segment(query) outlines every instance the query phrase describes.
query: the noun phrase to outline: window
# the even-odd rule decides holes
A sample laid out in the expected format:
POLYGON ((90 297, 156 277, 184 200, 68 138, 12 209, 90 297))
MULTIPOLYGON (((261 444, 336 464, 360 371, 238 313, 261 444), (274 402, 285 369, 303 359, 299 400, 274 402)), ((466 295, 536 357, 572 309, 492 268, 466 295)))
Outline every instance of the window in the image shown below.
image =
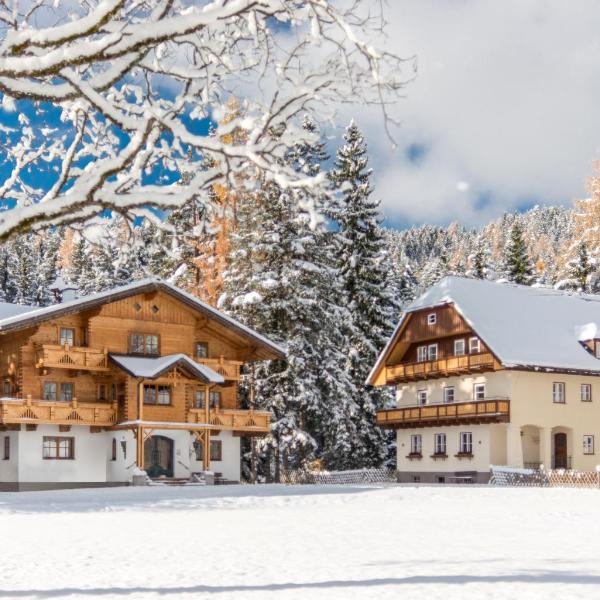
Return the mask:
POLYGON ((461 356, 465 355, 465 340, 463 339, 456 339, 458 340, 454 340, 454 355, 457 356, 461 356))
POLYGON ((53 382, 45 382, 43 388, 43 400, 50 401, 57 401, 57 384, 53 382))
POLYGON ((103 402, 108 400, 108 385, 104 383, 100 383, 99 385, 98 383, 98 401, 103 402))
POLYGON ((155 355, 159 353, 159 337, 156 335, 134 333, 130 335, 130 353, 136 354, 155 355))
POLYGON ((412 478, 412 482, 415 483, 420 483, 421 481, 421 477, 417 475, 413 475, 412 478))
POLYGON ((154 314, 158 313, 160 309, 157 305, 153 305, 151 309, 154 314))
POLYGON ((417 361, 420 362, 425 362, 427 359, 427 347, 425 346, 421 346, 417 347, 417 361))
POLYGON ((453 403, 455 400, 455 388, 453 387, 445 387, 444 390, 444 402, 447 403, 453 403))
POLYGON ((10 458, 10 437, 5 435, 4 440, 4 446, 3 459, 5 460, 9 460, 10 458))
POLYGON ((459 454, 472 454, 472 432, 460 432, 460 437, 459 454))
POLYGON ((196 342, 196 357, 199 358, 208 358, 208 343, 206 342, 196 342))
POLYGON ((134 303, 133 307, 138 313, 141 310, 142 306, 138 303, 136 303, 138 302, 134 303))
POLYGON ((437 320, 437 317, 435 313, 432 313, 427 316, 427 321, 428 325, 432 325, 436 324, 437 320))
POLYGON ((418 390, 417 393, 418 405, 423 405, 427 404, 427 390, 418 390))
POLYGON ((221 392, 219 391, 210 391, 209 394, 209 406, 211 409, 220 408, 221 404, 221 392))
POLYGON ((595 340, 594 342, 595 356, 596 358, 600 358, 600 342, 599 340, 595 340))
POLYGON ((74 395, 74 383, 60 383, 60 400, 66 402, 72 402, 74 395))
POLYGON ((591 402, 592 400, 592 388, 591 384, 581 384, 581 401, 586 402, 591 402))
POLYGON ((565 403, 565 382, 553 382, 553 403, 565 403))
POLYGON ((428 347, 428 356, 429 360, 437 360, 438 354, 438 345, 436 344, 430 344, 428 347))
POLYGON ((486 395, 486 388, 485 384, 475 384, 474 387, 474 400, 481 400, 485 399, 486 395))
POLYGON ((70 460, 74 459, 74 437, 57 437, 43 436, 43 458, 47 459, 70 460))
POLYGON ((469 353, 473 354, 475 353, 479 353, 480 351, 480 342, 479 338, 475 337, 471 337, 469 340, 469 353))
POLYGON ((2 390, 3 392, 3 396, 8 397, 12 396, 12 384, 10 380, 4 380, 3 382, 3 386, 2 390))
POLYGON ((434 435, 434 455, 446 455, 446 433, 438 433, 434 435))
POLYGON ((222 461, 222 442, 219 440, 211 440, 210 445, 210 461, 222 461))
POLYGON ((415 434, 411 436, 411 440, 410 455, 421 455, 422 451, 422 434, 415 434))
POLYGON ((144 404, 157 405, 171 405, 171 387, 166 385, 144 384, 144 404))
POLYGON ((111 453, 111 461, 116 461, 117 459, 117 442, 116 438, 112 438, 111 453))
POLYGON ((583 438, 583 454, 586 455, 593 455, 594 453, 594 436, 592 435, 584 435, 583 438))
POLYGON ((61 346, 68 345, 73 347, 75 339, 75 330, 71 328, 60 328, 60 340, 59 342, 61 346))

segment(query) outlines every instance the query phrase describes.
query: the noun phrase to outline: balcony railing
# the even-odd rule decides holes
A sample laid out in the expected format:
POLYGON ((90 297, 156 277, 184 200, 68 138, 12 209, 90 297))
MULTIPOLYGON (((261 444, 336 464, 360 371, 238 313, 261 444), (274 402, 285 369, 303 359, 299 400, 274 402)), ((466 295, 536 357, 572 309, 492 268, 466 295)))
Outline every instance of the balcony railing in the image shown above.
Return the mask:
POLYGON ((85 347, 79 347, 66 345, 42 344, 36 345, 36 366, 39 368, 54 368, 73 369, 95 371, 108 371, 108 354, 107 350, 103 350, 85 347))
POLYGON ((460 356, 454 356, 431 361, 393 365, 386 367, 386 380, 388 384, 411 380, 431 378, 476 371, 491 370, 495 368, 495 361, 492 353, 483 353, 460 356))
POLYGON ((510 422, 510 399, 504 398, 487 398, 475 401, 402 407, 378 411, 376 421, 379 426, 391 429, 421 427, 426 427, 444 424, 450 425, 457 424, 469 424, 510 422))
MULTIPOLYGON (((270 413, 262 411, 222 409, 210 409, 208 421, 212 429, 238 431, 248 433, 267 433, 270 429, 270 413)), ((189 409, 187 421, 191 423, 206 423, 205 412, 205 408, 189 409)))
POLYGON ((218 358, 196 358, 195 360, 200 363, 207 366, 223 376, 226 380, 239 381, 240 377, 240 371, 241 367, 244 363, 240 361, 226 360, 222 357, 218 358))
POLYGON ((69 402, 11 398, 0 398, 0 421, 3 425, 24 423, 29 424, 82 425, 90 425, 104 427, 114 425, 117 420, 117 408, 115 404, 103 403, 85 403, 79 402, 75 399, 69 402))

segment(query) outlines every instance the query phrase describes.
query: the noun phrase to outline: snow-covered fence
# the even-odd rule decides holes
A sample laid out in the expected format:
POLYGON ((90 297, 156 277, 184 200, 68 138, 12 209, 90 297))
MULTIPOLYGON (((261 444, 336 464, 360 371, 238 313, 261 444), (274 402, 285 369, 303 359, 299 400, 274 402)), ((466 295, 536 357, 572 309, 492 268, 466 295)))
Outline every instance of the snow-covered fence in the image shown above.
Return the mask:
POLYGON ((318 471, 302 470, 292 471, 282 474, 282 483, 291 484, 304 484, 327 485, 388 483, 396 481, 395 472, 394 470, 382 468, 380 469, 372 468, 374 469, 365 469, 342 471, 318 471))
POLYGON ((542 467, 538 469, 526 469, 503 467, 491 465, 490 485, 505 486, 513 486, 520 487, 524 486, 535 487, 572 487, 591 488, 595 487, 600 488, 600 471, 580 471, 569 469, 560 469, 546 470, 542 467))

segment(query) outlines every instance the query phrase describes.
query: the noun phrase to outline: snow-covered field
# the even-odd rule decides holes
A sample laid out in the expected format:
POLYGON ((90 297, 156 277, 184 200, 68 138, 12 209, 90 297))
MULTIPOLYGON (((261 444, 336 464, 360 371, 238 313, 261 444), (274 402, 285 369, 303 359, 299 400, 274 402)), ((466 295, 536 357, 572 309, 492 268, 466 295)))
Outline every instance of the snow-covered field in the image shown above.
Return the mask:
POLYGON ((148 598, 289 599, 416 598, 431 599, 510 598, 600 598, 600 490, 536 489, 504 489, 468 486, 446 487, 336 487, 235 486, 208 488, 132 488, 0 494, 0 598, 148 598))

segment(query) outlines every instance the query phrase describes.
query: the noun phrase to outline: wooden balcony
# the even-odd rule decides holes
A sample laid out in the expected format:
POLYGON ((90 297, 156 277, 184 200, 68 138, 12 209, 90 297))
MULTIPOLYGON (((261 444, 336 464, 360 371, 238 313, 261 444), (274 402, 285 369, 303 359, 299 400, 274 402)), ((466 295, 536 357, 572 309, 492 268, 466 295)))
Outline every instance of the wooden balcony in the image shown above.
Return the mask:
POLYGON ((391 365, 386 367, 386 380, 387 384, 395 384, 415 380, 449 376, 473 372, 478 372, 498 369, 500 366, 491 353, 481 353, 461 356, 453 356, 432 361, 391 365))
POLYGON ((103 350, 85 347, 79 347, 66 345, 42 344, 36 345, 36 367, 41 368, 56 368, 82 370, 103 372, 109 370, 108 361, 108 354, 107 349, 103 350))
POLYGON ((102 427, 114 425, 117 420, 117 406, 107 403, 81 403, 75 399, 70 402, 10 398, 0 398, 0 424, 4 425, 13 424, 42 424, 65 425, 88 425, 102 427))
POLYGON ((223 376, 226 381, 239 381, 241 368, 244 363, 240 361, 227 360, 226 361, 222 355, 220 358, 195 358, 196 362, 207 366, 223 376))
MULTIPOLYGON (((239 432, 247 435, 268 433, 270 430, 270 413, 262 411, 221 409, 211 409, 209 412, 208 421, 212 429, 219 430, 227 430, 239 432)), ((205 408, 189 409, 187 421, 191 423, 206 423, 205 412, 205 408)))
POLYGON ((510 421, 510 400, 506 398, 487 398, 475 401, 403 407, 378 411, 376 422, 381 427, 394 429, 427 427, 445 425, 477 424, 486 423, 506 423, 510 421))

